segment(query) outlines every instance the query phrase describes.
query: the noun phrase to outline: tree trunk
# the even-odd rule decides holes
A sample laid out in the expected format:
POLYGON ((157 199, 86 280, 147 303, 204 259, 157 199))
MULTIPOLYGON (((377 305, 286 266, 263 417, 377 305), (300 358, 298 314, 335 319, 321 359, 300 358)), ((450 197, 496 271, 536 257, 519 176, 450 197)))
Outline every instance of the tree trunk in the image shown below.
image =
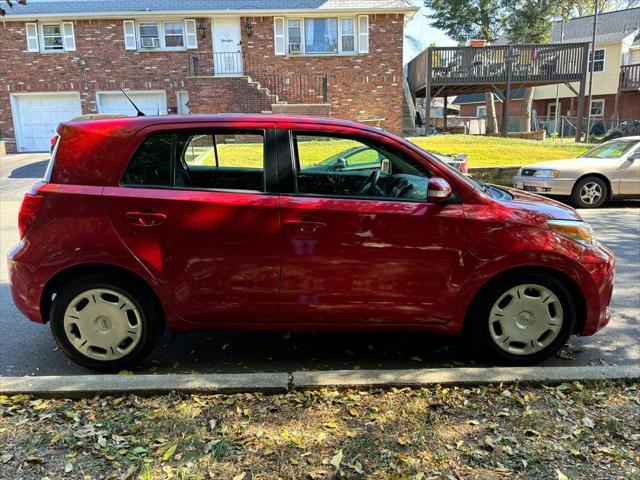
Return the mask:
POLYGON ((534 87, 525 88, 523 101, 525 106, 525 116, 524 120, 525 124, 521 130, 525 132, 531 132, 532 115, 532 111, 534 91, 534 87))
POLYGON ((495 106, 494 95, 490 92, 485 92, 486 116, 486 134, 496 134, 499 132, 498 127, 496 111, 495 106))

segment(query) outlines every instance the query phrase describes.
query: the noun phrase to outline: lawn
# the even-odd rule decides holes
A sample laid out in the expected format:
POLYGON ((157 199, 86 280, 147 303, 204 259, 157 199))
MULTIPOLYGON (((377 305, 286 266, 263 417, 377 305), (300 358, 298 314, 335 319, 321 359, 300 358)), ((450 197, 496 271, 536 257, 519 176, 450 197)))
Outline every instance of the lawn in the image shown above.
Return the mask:
MULTIPOLYGON (((469 167, 510 166, 516 166, 548 160, 554 160, 574 157, 587 150, 591 146, 570 142, 554 143, 550 140, 543 142, 508 138, 465 135, 440 135, 436 136, 409 138, 409 140, 424 149, 447 155, 467 153, 469 167)), ((260 143, 249 143, 239 144, 227 143, 218 146, 219 164, 225 166, 261 167, 263 148, 260 143)), ((349 140, 341 140, 298 142, 300 156, 302 165, 316 164, 326 159, 359 144, 349 140)), ((193 154, 190 162, 203 165, 215 165, 215 157, 212 148, 199 147, 193 154)))
POLYGON ((517 166, 544 161, 576 157, 592 146, 565 141, 565 143, 554 143, 550 140, 543 142, 530 140, 496 137, 489 137, 474 135, 438 135, 426 137, 416 137, 408 139, 425 150, 429 150, 443 154, 450 155, 458 153, 467 153, 469 167, 512 166, 517 166))
POLYGON ((0 396, 0 478, 43 479, 218 479, 249 480, 354 478, 423 480, 450 479, 625 479, 640 478, 640 393, 638 383, 575 383, 552 386, 490 386, 361 391, 296 391, 286 394, 174 395, 146 398, 133 396, 92 398, 84 400, 47 400, 22 396, 0 396))

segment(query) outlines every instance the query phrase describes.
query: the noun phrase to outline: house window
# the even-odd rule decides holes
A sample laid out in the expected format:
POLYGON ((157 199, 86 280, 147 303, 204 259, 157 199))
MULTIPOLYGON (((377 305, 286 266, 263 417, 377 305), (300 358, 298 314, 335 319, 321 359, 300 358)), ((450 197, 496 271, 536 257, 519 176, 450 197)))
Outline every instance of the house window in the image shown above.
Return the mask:
POLYGON ((341 18, 341 51, 347 53, 351 53, 355 52, 355 33, 354 24, 355 22, 353 18, 341 18))
POLYGON ((298 54, 302 53, 302 21, 298 19, 290 19, 287 21, 288 41, 288 54, 298 54))
POLYGON ((477 106, 476 109, 476 116, 480 118, 485 118, 487 115, 486 108, 487 107, 483 105, 481 106, 477 106))
POLYGON ((140 47, 144 49, 156 49, 160 48, 160 42, 159 27, 158 23, 140 23, 139 27, 140 47))
POLYGON ((184 24, 181 22, 167 22, 163 23, 164 33, 165 48, 184 48, 184 34, 183 30, 184 24))
MULTIPOLYGON (((604 71, 605 61, 605 49, 595 49, 595 58, 593 68, 593 72, 600 72, 604 71)), ((589 52, 589 71, 591 71, 591 67, 592 57, 593 52, 589 52)))
POLYGON ((595 99, 591 101, 590 112, 590 116, 593 117, 603 117, 604 115, 604 99, 595 99))
MULTIPOLYGON (((553 103, 548 104, 548 116, 551 117, 555 117, 557 109, 558 104, 556 104, 555 102, 553 103)), ((559 112, 562 110, 560 109, 557 111, 559 112)))
POLYGON ((64 46, 62 28, 62 24, 43 24, 42 27, 42 46, 43 50, 47 51, 56 50, 64 50, 64 46))
POLYGON ((337 18, 315 18, 311 19, 305 19, 305 53, 310 54, 324 54, 337 53, 338 47, 337 18))

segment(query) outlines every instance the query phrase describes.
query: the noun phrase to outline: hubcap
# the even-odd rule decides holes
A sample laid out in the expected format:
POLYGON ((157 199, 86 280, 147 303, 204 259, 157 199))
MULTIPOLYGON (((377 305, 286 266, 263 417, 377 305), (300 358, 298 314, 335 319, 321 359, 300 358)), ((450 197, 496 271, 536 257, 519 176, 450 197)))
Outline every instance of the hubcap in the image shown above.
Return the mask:
POLYGON ((68 305, 64 315, 64 328, 67 338, 78 351, 87 357, 97 360, 115 360, 123 357, 132 351, 140 341, 142 333, 142 325, 140 312, 131 299, 122 293, 107 289, 96 288, 88 290, 76 296, 68 305))
POLYGON ((581 188, 580 193, 580 199, 587 204, 594 204, 598 202, 601 198, 603 193, 601 187, 598 183, 594 182, 588 182, 581 188))
POLYGON ((560 300, 552 291, 545 287, 533 284, 523 284, 512 288, 499 297, 491 309, 488 321, 490 335, 497 346, 508 353, 518 355, 527 355, 540 351, 552 343, 557 337, 560 332, 563 322, 563 310, 560 300))

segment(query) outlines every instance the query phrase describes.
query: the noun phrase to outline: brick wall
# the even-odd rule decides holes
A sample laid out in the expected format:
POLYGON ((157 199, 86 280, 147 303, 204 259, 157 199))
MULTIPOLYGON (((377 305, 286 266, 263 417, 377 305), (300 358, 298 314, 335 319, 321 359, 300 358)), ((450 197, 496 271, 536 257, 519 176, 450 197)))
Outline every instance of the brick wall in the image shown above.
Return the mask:
MULTIPOLYGON (((83 113, 96 113, 96 91, 122 88, 136 90, 159 89, 166 91, 169 111, 176 110, 176 91, 189 91, 191 110, 195 113, 240 112, 258 112, 271 109, 271 99, 253 85, 239 79, 223 78, 199 79, 189 78, 188 57, 193 50, 173 52, 142 52, 125 50, 122 20, 79 20, 74 22, 76 48, 74 52, 39 53, 26 51, 25 23, 6 21, 0 28, 2 90, 0 94, 0 139, 8 140, 10 149, 15 136, 10 103, 10 93, 34 92, 78 91, 83 113)), ((370 15, 370 54, 347 56, 275 57, 273 42, 273 17, 241 18, 241 26, 248 20, 253 26, 251 38, 242 27, 243 51, 247 62, 260 62, 273 72, 304 74, 315 73, 328 74, 328 114, 335 117, 361 120, 385 118, 384 127, 395 132, 401 132, 402 102, 402 55, 403 15, 370 15)), ((198 53, 208 55, 212 53, 211 19, 196 19, 206 27, 198 32, 198 53)))

